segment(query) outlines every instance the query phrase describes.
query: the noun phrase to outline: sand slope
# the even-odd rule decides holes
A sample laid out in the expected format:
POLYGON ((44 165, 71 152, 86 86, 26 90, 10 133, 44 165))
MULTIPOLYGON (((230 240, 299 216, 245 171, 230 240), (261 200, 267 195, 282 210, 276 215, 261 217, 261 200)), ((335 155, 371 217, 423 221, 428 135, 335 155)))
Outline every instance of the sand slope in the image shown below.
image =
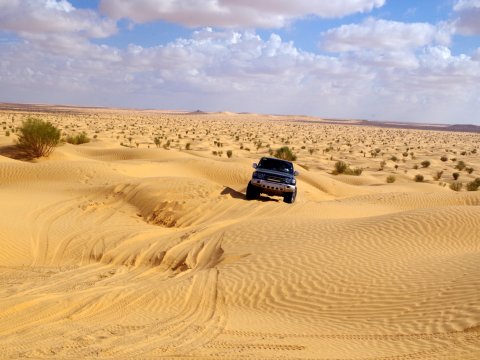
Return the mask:
POLYGON ((243 194, 252 170, 250 158, 219 159, 200 153, 149 148, 127 149, 104 142, 78 146, 64 145, 49 159, 30 164, 0 156, 0 349, 3 358, 139 358, 180 357, 232 359, 244 358, 323 359, 474 359, 480 358, 480 192, 455 192, 440 186, 413 183, 379 187, 374 172, 357 183, 316 170, 302 170, 297 202, 291 206, 273 198, 263 197, 258 201, 245 201, 243 194))

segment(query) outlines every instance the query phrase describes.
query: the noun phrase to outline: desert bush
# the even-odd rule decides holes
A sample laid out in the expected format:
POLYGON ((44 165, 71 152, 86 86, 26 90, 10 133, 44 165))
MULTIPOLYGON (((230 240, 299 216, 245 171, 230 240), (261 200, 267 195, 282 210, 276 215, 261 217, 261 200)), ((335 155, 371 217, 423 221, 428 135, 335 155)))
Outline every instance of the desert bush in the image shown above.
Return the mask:
POLYGON ((423 182, 424 180, 424 176, 420 174, 416 174, 418 175, 415 175, 414 180, 416 182, 423 182))
POLYGON ((476 178, 475 180, 470 182, 466 184, 466 187, 467 191, 477 191, 480 187, 480 178, 476 178))
POLYGON ((188 143, 185 145, 185 149, 188 150, 192 149, 191 148, 191 144, 189 143, 188 143))
POLYGON ((471 167, 466 167, 465 170, 470 174, 475 170, 471 167))
POLYGON ((344 173, 347 175, 361 176, 360 175, 362 174, 363 170, 362 168, 358 168, 350 169, 352 168, 347 168, 344 173))
POLYGON ((298 158, 297 157, 288 146, 285 146, 275 150, 274 155, 277 158, 290 161, 294 161, 298 158))
POLYGON ((82 133, 75 135, 71 135, 67 136, 66 141, 66 142, 71 144, 76 145, 82 144, 90 142, 90 140, 85 132, 82 132, 82 133))
POLYGON ((29 117, 28 119, 24 121, 19 129, 18 146, 20 147, 30 155, 36 158, 50 155, 53 151, 58 144, 59 146, 61 133, 59 129, 49 122, 44 121, 38 118, 29 117))
POLYGON ((443 171, 437 171, 435 175, 433 176, 434 180, 438 181, 442 176, 443 175, 443 171))
POLYGON ((338 174, 342 174, 343 173, 347 170, 349 166, 345 162, 341 161, 337 161, 334 166, 335 170, 334 169, 334 173, 338 174))
POLYGON ((464 161, 460 160, 461 161, 458 161, 456 166, 454 167, 457 169, 461 171, 464 169, 465 169, 466 165, 464 161))
POLYGON ((5 131, 5 136, 8 136, 6 137, 10 136, 10 131, 6 130, 8 131, 5 131))
POLYGON ((462 189, 463 185, 461 182, 453 182, 455 183, 451 183, 449 186, 450 189, 456 191, 460 191, 462 189))
POLYGON ((459 178, 460 174, 458 172, 454 172, 452 175, 453 179, 456 180, 459 178))
POLYGON ((390 175, 386 178, 386 182, 389 183, 394 183, 396 181, 396 177, 394 175, 390 175))
POLYGON ((448 157, 446 156, 441 156, 440 160, 443 162, 446 162, 448 159, 448 157))
POLYGON ((233 153, 233 151, 231 150, 227 150, 226 153, 227 157, 230 158, 232 157, 233 153))
POLYGON ((421 162, 422 167, 425 168, 429 167, 431 163, 429 160, 425 160, 421 162))
POLYGON ((348 164, 342 161, 337 161, 334 166, 334 169, 332 173, 335 175, 341 174, 359 176, 362 174, 363 170, 362 168, 357 168, 351 169, 348 164))

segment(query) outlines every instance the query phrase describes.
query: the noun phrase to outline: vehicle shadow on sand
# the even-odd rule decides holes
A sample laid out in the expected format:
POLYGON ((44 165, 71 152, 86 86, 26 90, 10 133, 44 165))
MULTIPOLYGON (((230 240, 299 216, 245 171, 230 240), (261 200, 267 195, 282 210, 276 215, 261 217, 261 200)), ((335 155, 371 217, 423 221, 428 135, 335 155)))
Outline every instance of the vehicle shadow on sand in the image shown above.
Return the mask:
MULTIPOLYGON (((245 193, 246 189, 245 188, 243 192, 237 191, 229 187, 225 187, 223 191, 222 190, 221 195, 230 195, 232 198, 237 199, 241 199, 246 200, 246 196, 245 193)), ((256 200, 255 198, 256 201, 269 202, 279 202, 280 200, 266 196, 264 196, 260 195, 256 200)))

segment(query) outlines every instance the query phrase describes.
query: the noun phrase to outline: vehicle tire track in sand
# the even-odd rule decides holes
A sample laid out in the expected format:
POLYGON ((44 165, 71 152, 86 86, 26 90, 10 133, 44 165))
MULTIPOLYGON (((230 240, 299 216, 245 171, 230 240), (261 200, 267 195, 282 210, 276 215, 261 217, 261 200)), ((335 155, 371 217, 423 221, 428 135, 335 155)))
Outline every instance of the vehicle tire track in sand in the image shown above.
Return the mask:
POLYGON ((30 215, 28 216, 30 224, 32 222, 32 254, 33 260, 31 266, 39 266, 46 265, 50 248, 49 233, 52 226, 64 216, 68 214, 75 208, 79 200, 79 198, 64 200, 35 211, 30 215))

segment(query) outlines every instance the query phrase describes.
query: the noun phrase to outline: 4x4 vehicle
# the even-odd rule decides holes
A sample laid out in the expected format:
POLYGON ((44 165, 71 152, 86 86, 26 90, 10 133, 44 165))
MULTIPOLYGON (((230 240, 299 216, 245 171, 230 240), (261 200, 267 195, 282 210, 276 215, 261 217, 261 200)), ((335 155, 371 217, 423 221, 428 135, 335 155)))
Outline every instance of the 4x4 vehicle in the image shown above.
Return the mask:
POLYGON ((297 189, 295 176, 297 176, 298 172, 294 170, 293 164, 289 161, 277 159, 278 158, 263 157, 258 164, 254 163, 252 167, 257 170, 252 173, 252 178, 248 184, 246 192, 246 196, 247 200, 255 199, 262 193, 272 196, 283 196, 284 202, 289 203, 293 203, 296 197, 297 189))

